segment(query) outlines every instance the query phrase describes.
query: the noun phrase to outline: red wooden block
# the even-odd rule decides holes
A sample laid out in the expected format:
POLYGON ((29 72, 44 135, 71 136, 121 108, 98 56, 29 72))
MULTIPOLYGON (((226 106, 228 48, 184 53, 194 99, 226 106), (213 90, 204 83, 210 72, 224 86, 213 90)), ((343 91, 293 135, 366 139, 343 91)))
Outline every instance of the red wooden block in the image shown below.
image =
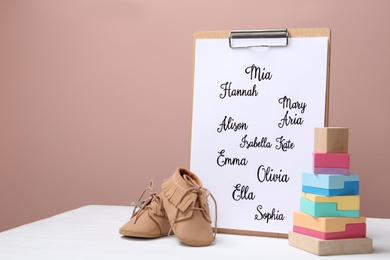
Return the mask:
POLYGON ((293 225, 293 230, 294 232, 317 238, 327 240, 337 239, 354 238, 361 238, 366 237, 366 223, 360 223, 356 224, 346 224, 346 229, 345 231, 337 232, 322 232, 307 228, 293 225))
POLYGON ((349 168, 350 164, 350 157, 349 153, 322 153, 314 152, 313 155, 313 166, 317 168, 349 168))

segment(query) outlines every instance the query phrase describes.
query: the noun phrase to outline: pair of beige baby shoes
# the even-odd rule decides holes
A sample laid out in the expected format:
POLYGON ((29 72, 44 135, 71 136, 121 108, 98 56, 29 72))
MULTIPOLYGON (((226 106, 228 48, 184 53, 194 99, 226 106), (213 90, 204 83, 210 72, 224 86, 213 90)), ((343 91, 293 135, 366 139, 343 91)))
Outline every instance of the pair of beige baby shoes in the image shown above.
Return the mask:
POLYGON ((192 246, 206 246, 211 244, 215 240, 216 230, 216 219, 214 231, 211 225, 210 213, 207 199, 209 195, 213 199, 216 207, 216 200, 207 189, 203 188, 200 180, 195 174, 188 170, 182 168, 178 168, 171 177, 165 180, 161 185, 162 191, 159 195, 154 191, 152 180, 149 186, 140 197, 140 200, 146 191, 150 190, 150 196, 144 201, 137 202, 130 220, 120 228, 119 233, 124 236, 144 238, 156 238, 169 235, 173 232, 183 243, 192 246))

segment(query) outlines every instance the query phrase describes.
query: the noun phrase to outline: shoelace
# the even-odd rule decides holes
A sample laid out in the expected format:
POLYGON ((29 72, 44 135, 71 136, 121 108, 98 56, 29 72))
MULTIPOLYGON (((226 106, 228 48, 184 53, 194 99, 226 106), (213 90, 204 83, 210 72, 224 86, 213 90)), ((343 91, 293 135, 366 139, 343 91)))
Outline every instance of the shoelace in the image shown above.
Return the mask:
MULTIPOLYGON (((187 175, 184 175, 183 177, 185 181, 189 182, 193 187, 188 188, 181 198, 179 204, 185 197, 188 193, 193 192, 197 194, 198 194, 198 199, 200 192, 203 196, 202 197, 202 201, 200 201, 200 207, 189 207, 189 209, 195 210, 206 211, 206 209, 204 208, 207 203, 207 199, 209 195, 212 199, 213 199, 215 208, 215 219, 214 224, 215 222, 214 235, 214 241, 216 236, 217 230, 217 203, 215 198, 210 191, 200 186, 191 178, 187 175)), ((179 211, 179 209, 177 209, 175 217, 171 224, 170 231, 169 229, 168 235, 170 235, 173 229, 173 227, 176 223, 179 211)))
POLYGON ((161 201, 157 194, 154 190, 154 187, 153 180, 151 180, 148 187, 145 189, 139 198, 137 202, 133 202, 129 205, 134 206, 132 217, 136 214, 137 214, 134 220, 134 224, 135 224, 138 218, 144 210, 145 210, 151 207, 149 206, 153 199, 157 200, 159 204, 161 201), (141 200, 144 195, 149 189, 150 193, 149 197, 145 200, 141 200), (138 208, 138 212, 137 210, 138 208))

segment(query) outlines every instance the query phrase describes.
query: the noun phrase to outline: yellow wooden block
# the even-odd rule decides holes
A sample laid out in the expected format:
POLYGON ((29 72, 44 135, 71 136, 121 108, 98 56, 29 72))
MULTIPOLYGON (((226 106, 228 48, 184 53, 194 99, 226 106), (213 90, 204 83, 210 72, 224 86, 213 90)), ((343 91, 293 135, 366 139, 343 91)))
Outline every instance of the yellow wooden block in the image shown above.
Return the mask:
POLYGON ((360 208, 360 196, 356 195, 346 196, 326 196, 309 193, 306 193, 302 192, 302 198, 304 198, 310 200, 314 202, 323 203, 337 203, 337 210, 359 210, 360 208))
POLYGON ((296 226, 302 227, 310 229, 321 232, 342 232, 346 231, 346 224, 360 224, 366 222, 366 216, 361 216, 356 218, 354 217, 314 217, 310 215, 303 212, 294 212, 293 217, 293 224, 296 226))
POLYGON ((347 239, 325 240, 320 239, 289 231, 289 239, 288 241, 289 245, 311 253, 319 256, 332 255, 358 254, 367 254, 373 252, 373 240, 370 238, 355 238, 347 239))
POLYGON ((323 128, 315 128, 314 137, 314 152, 333 153, 348 153, 348 143, 349 129, 344 127, 325 127, 323 128))

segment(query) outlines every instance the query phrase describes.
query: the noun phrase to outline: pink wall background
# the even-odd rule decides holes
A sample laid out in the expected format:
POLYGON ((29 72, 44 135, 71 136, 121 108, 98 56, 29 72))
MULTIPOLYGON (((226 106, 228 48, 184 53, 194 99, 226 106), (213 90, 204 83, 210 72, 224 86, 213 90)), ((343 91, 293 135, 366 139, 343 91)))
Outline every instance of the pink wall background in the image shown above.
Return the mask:
POLYGON ((155 180, 157 191, 162 180, 170 176, 177 166, 189 167, 192 100, 193 35, 194 31, 242 29, 330 27, 332 32, 330 111, 330 126, 350 127, 350 150, 352 171, 361 175, 361 213, 369 217, 390 217, 390 209, 387 200, 390 196, 388 165, 389 158, 390 106, 389 98, 390 34, 386 31, 390 23, 390 2, 375 0, 315 1, 309 0, 281 1, 243 0, 239 1, 121 0, 0 0, 0 231, 89 204, 104 204, 127 205, 141 194, 151 178, 155 180))

